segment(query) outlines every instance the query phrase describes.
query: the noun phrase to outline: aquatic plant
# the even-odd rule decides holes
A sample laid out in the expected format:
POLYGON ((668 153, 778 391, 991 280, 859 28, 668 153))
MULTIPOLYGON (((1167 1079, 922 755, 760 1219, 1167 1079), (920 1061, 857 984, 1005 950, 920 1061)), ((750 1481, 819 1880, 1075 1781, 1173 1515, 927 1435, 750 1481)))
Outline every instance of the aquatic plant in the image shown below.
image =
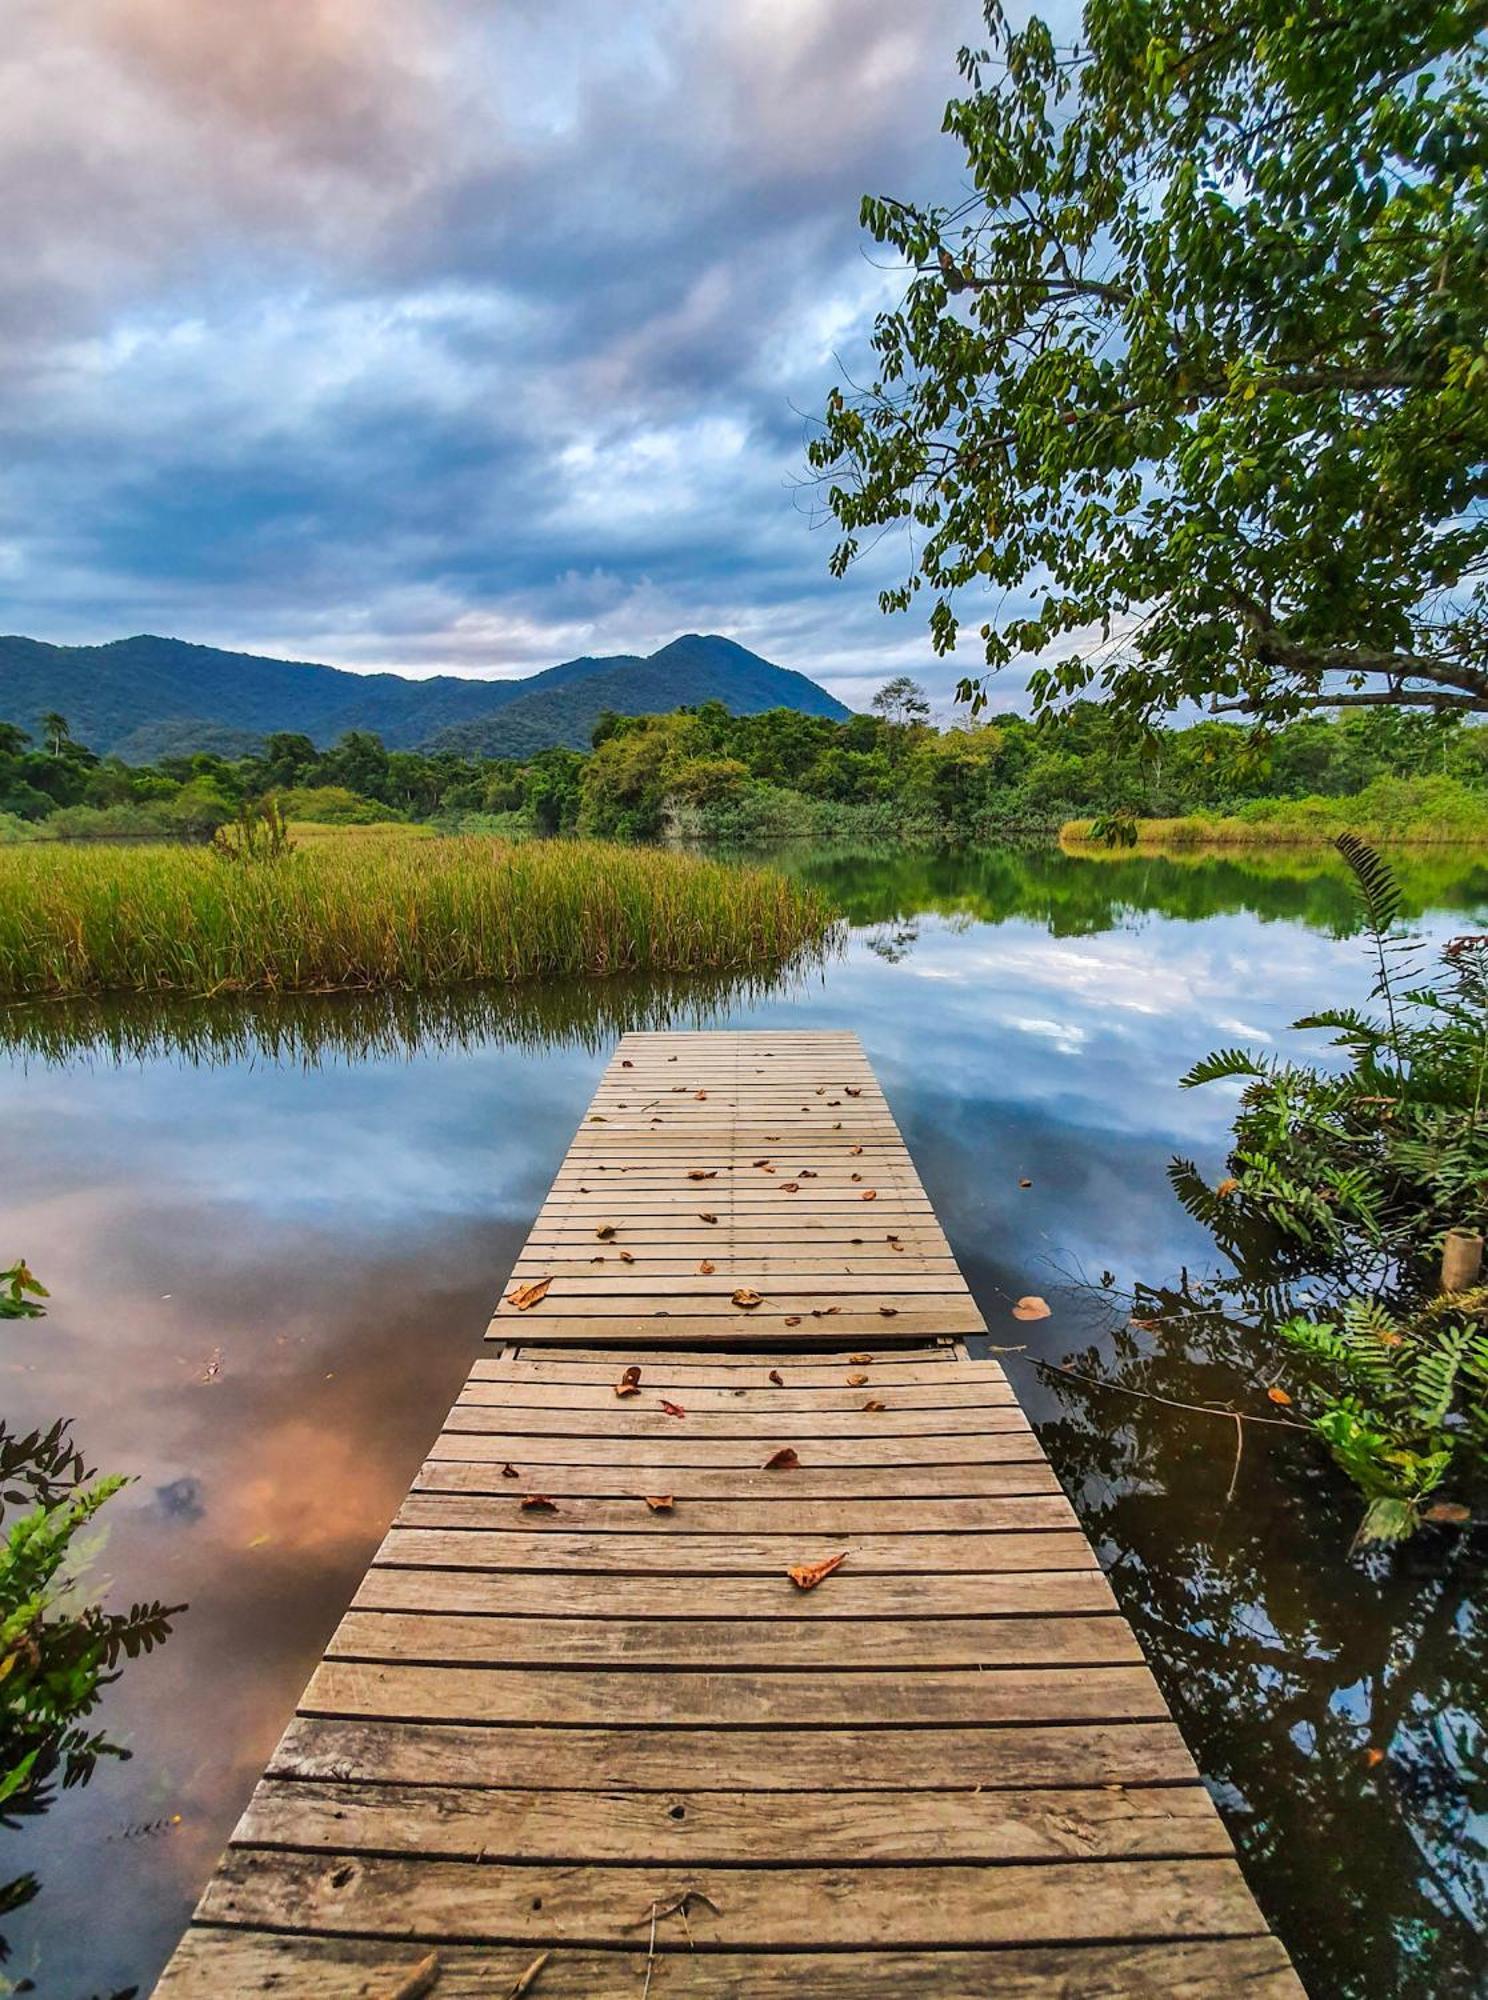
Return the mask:
MULTIPOLYGON (((126 1612, 110 1612, 81 1595, 82 1532, 108 1500, 130 1481, 120 1476, 99 1477, 85 1465, 64 1420, 22 1435, 0 1420, 0 1662, 0 1827, 10 1829, 50 1808, 58 1790, 85 1784, 102 1758, 126 1759, 131 1753, 88 1720, 124 1664, 164 1643, 182 1606, 137 1602, 126 1612)), ((0 1273, 0 1319, 40 1318, 46 1292, 22 1262, 0 1273)), ((0 1919, 22 1907, 38 1893, 35 1875, 25 1872, 0 1883, 0 1919)), ((0 1936, 0 1961, 7 1955, 0 1936)))
MULTIPOLYGON (((1389 867, 1362 841, 1346 835, 1336 843, 1355 880, 1376 969, 1373 991, 1383 1015, 1339 1008, 1305 1017, 1295 1027, 1329 1030, 1346 1060, 1331 1069, 1225 1048, 1196 1065, 1182 1080, 1187 1087, 1228 1079, 1244 1083, 1225 1179, 1211 1189, 1191 1161, 1176 1160, 1169 1172, 1184 1204, 1209 1227, 1244 1279, 1269 1296, 1276 1333, 1302 1364, 1298 1396, 1312 1425, 1367 1497, 1364 1539, 1396 1538, 1411 1533, 1424 1512, 1442 1521, 1468 1517, 1459 1503, 1431 1500, 1448 1478, 1481 1485, 1488 1474, 1488 1292, 1450 1278, 1442 1258, 1453 1232, 1479 1247, 1488 1211, 1488 938, 1461 936, 1444 947, 1435 985, 1409 985, 1413 955, 1396 928, 1401 895, 1389 867)), ((1278 1383, 1273 1399, 1294 1400, 1278 1383)))
POLYGON ((764 868, 727 865, 673 853, 581 842, 502 842, 455 839, 329 841, 252 866, 223 867, 207 850, 150 848, 79 852, 51 846, 6 848, 0 858, 0 993, 14 998, 114 992, 183 993, 423 990, 482 980, 502 982, 645 971, 685 973, 778 965, 826 938, 834 918, 822 894, 764 868))

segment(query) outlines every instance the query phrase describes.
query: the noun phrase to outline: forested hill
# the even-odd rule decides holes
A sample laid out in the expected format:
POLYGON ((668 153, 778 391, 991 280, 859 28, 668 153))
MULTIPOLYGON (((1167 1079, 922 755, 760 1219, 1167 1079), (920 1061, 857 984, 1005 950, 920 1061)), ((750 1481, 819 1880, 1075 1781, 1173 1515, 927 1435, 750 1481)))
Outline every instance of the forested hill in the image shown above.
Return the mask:
POLYGON ((0 637, 0 717, 34 732, 47 712, 64 714, 77 738, 134 763, 203 749, 229 755, 274 732, 300 732, 322 747, 351 730, 370 731, 394 749, 431 745, 496 756, 528 756, 546 747, 587 745, 594 720, 602 710, 641 715, 718 699, 737 715, 783 707, 839 719, 849 712, 812 680, 772 664, 722 636, 686 635, 651 656, 577 658, 524 679, 497 681, 442 676, 417 680, 390 673, 359 674, 320 665, 232 652, 146 635, 97 646, 56 646, 23 637, 0 637))

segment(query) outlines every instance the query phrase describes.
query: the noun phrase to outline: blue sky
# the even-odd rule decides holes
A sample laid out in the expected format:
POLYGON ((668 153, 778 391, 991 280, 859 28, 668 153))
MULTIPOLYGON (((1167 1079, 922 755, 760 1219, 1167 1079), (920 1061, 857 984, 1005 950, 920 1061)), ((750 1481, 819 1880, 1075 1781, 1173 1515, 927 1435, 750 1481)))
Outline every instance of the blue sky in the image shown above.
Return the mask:
POLYGON ((875 590, 903 566, 897 544, 838 584, 826 576, 831 527, 812 527, 803 476, 805 423, 844 364, 863 370, 871 315, 900 292, 904 275, 875 262, 856 225, 861 193, 953 194, 959 161, 938 130, 961 42, 982 38, 976 0, 385 0, 10 0, 0 64, 0 254, 0 628, 59 641, 93 641, 145 630, 353 667, 522 673, 585 651, 649 650, 685 630, 721 630, 860 704, 891 671, 914 671, 946 707, 957 669, 932 657, 919 617, 882 619, 875 590))

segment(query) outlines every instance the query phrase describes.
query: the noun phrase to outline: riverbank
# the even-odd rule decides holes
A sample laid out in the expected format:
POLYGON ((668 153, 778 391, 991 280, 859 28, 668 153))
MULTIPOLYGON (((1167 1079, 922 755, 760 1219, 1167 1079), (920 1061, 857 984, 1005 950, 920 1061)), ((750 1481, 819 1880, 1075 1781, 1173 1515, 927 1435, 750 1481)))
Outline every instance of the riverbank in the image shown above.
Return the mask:
MULTIPOLYGON (((1383 778, 1350 796, 1255 801, 1232 814, 1193 813, 1181 817, 1134 819, 1136 848, 1153 852, 1194 847, 1303 847, 1329 844, 1345 831, 1378 845, 1462 845, 1488 840, 1488 796, 1443 776, 1416 780, 1383 778)), ((1095 820, 1067 820, 1060 829, 1060 845, 1070 852, 1112 851, 1110 843, 1094 838, 1095 820)))
POLYGON ((576 841, 506 843, 476 838, 320 841, 273 861, 238 863, 201 848, 17 846, 0 854, 0 994, 12 999, 111 993, 274 993, 436 989, 474 982, 743 970, 778 965, 824 942, 834 919, 823 893, 764 867, 731 865, 660 850, 576 841))

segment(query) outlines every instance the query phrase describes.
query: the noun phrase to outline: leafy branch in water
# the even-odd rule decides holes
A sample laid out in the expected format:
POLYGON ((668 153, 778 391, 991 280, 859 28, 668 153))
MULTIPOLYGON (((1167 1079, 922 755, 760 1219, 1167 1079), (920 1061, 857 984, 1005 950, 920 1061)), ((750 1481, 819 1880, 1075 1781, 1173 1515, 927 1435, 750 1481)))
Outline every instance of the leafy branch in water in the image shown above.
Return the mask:
MULTIPOLYGON (((84 1465, 65 1421, 19 1436, 0 1423, 0 1679, 0 1826, 10 1829, 50 1808, 58 1791, 87 1783, 102 1758, 126 1759, 131 1753, 90 1723, 105 1688, 117 1679, 123 1664, 162 1645, 181 1606, 136 1602, 126 1613, 110 1612, 80 1596, 81 1532, 128 1480, 119 1476, 99 1477, 84 1465)), ((0 1274, 0 1318, 37 1317, 46 1293, 21 1263, 0 1274)), ((0 1883, 0 1917, 20 1909, 37 1893, 38 1883, 30 1872, 0 1883)))
POLYGON ((1362 1539, 1396 1539, 1411 1533, 1421 1519, 1465 1521, 1468 1508, 1432 1499, 1445 1484, 1481 1484, 1488 1473, 1488 1292, 1442 1293, 1439 1262, 1449 1231, 1481 1234, 1488 1209, 1488 1125, 1483 1112, 1488 1065, 1488 937, 1460 937, 1445 946, 1434 985, 1403 987, 1400 962, 1411 946, 1398 932, 1399 891, 1388 865, 1364 843, 1346 835, 1336 843, 1354 876, 1377 969, 1372 997, 1384 1005, 1382 1019, 1348 1008, 1313 1014, 1294 1026, 1329 1030, 1345 1061, 1332 1071, 1226 1048, 1207 1057, 1182 1080, 1189 1087, 1226 1079, 1243 1083, 1226 1178, 1211 1189, 1191 1161, 1175 1160, 1169 1176, 1188 1209, 1205 1223, 1304 1372, 1308 1420, 1367 1499, 1362 1539))

